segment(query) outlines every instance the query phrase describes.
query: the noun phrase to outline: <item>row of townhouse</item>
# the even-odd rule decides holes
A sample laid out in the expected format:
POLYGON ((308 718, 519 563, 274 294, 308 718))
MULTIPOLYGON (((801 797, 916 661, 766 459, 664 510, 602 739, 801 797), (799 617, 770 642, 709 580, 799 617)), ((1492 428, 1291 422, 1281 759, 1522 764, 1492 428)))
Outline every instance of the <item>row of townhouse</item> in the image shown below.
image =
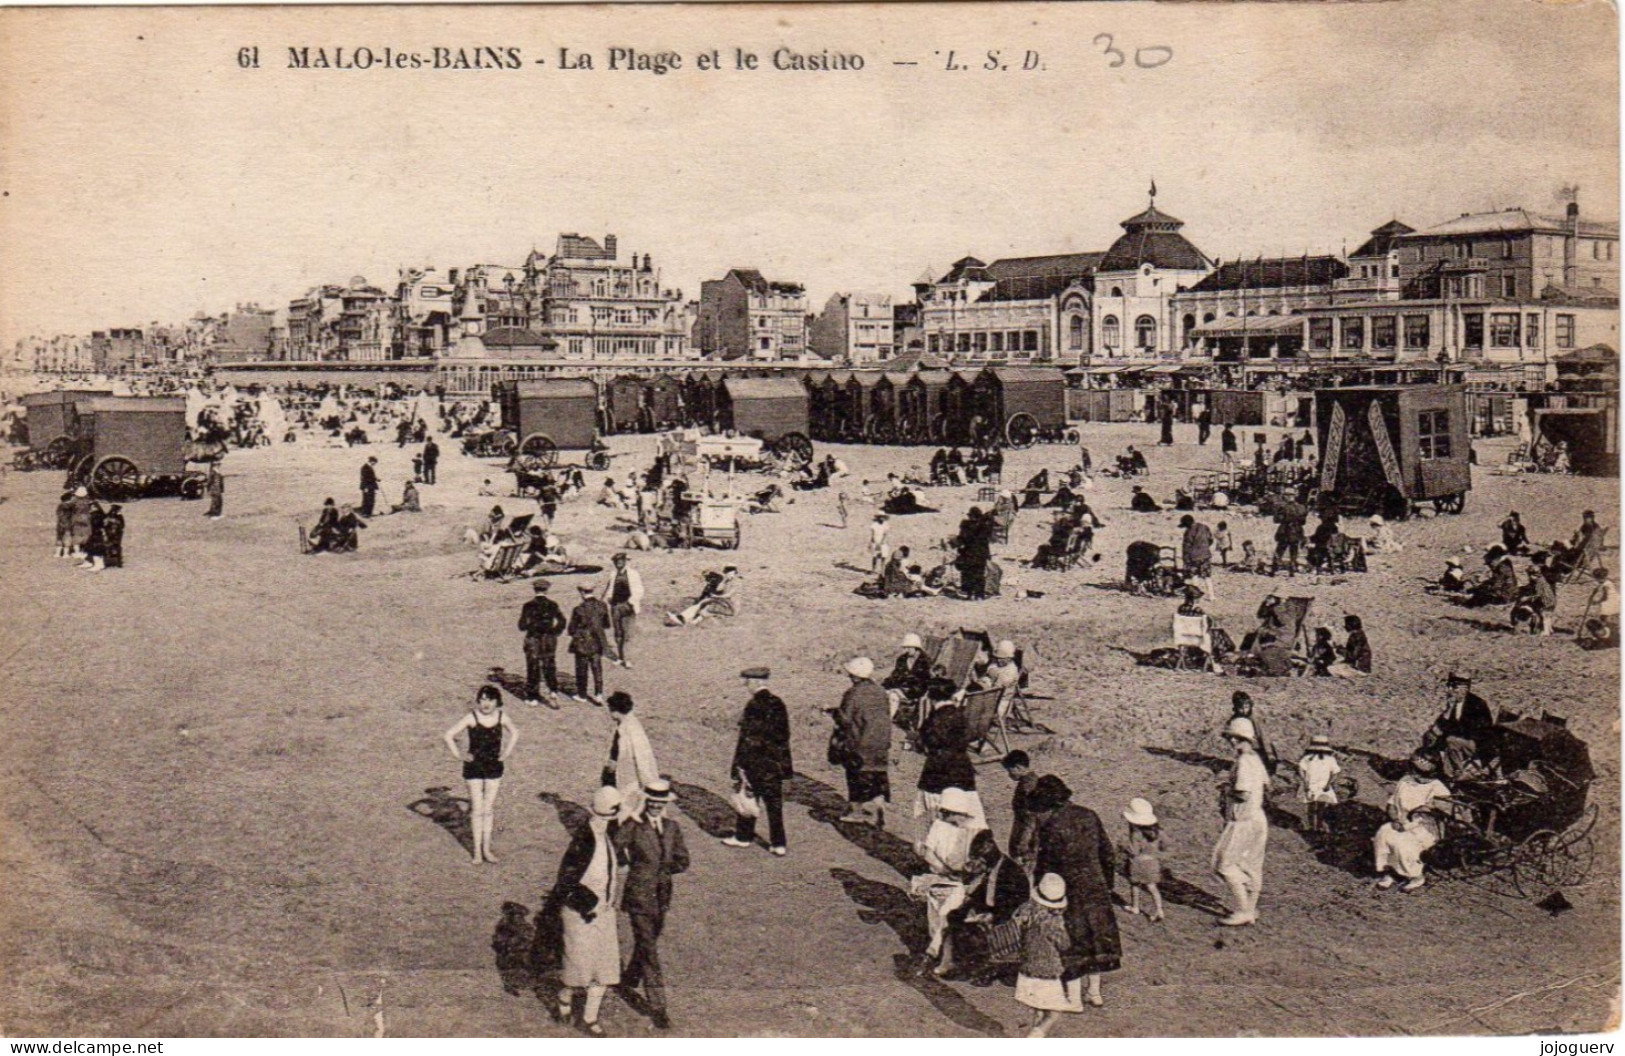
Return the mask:
POLYGON ((286 357, 291 360, 377 360, 435 358, 690 359, 692 311, 679 291, 664 287, 648 253, 621 261, 615 234, 602 241, 572 233, 560 235, 551 256, 533 250, 521 266, 482 264, 444 270, 431 267, 403 271, 393 292, 386 292, 358 276, 345 286, 318 286, 288 305, 286 357))

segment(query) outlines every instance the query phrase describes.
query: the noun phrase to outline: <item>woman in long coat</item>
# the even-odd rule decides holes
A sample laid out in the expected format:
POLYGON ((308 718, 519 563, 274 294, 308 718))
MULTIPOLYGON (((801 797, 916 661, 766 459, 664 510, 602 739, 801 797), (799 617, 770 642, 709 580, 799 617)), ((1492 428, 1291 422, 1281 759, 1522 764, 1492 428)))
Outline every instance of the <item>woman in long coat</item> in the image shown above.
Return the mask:
POLYGON ((1113 909, 1112 896, 1117 859, 1114 846, 1094 811, 1070 802, 1071 791, 1058 777, 1046 776, 1040 779, 1027 801, 1037 821, 1038 855, 1033 875, 1057 874, 1065 880, 1068 900, 1064 916, 1072 944, 1066 954, 1063 981, 1084 978, 1087 987, 1086 1001, 1097 1007, 1103 1004, 1100 988, 1100 974, 1121 968, 1122 949, 1113 909))
POLYGON ((967 598, 978 599, 986 596, 986 581, 987 565, 991 557, 991 527, 980 507, 972 507, 960 525, 957 542, 957 564, 961 578, 962 592, 967 598))
POLYGON ((917 739, 926 756, 917 785, 919 794, 914 807, 914 817, 926 819, 924 823, 928 828, 936 816, 943 791, 953 786, 976 796, 976 774, 969 752, 965 711, 961 702, 952 699, 955 688, 950 680, 934 680, 927 690, 932 709, 919 728, 917 739))
POLYGON ((581 1023, 588 1035, 604 1036, 597 1019, 607 988, 620 984, 621 966, 617 914, 627 861, 613 839, 614 820, 621 807, 621 796, 613 786, 603 786, 593 795, 591 819, 576 832, 562 860, 554 896, 562 918, 563 946, 562 984, 554 1017, 557 1022, 568 1022, 572 1016, 575 990, 586 991, 581 1023))

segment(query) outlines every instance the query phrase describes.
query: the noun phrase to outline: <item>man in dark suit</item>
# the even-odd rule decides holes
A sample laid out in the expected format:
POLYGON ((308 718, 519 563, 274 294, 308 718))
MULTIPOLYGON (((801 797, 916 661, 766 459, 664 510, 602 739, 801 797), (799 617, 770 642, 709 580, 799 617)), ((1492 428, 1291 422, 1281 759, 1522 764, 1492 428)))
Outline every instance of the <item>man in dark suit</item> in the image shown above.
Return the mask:
POLYGON ((1030 897, 1030 883, 1020 863, 1002 853, 991 830, 983 830, 976 833, 971 842, 965 868, 965 903, 949 915, 942 958, 934 973, 940 977, 953 977, 959 961, 973 963, 971 978, 980 985, 990 984, 1004 966, 994 962, 989 940, 991 930, 1010 921, 1030 897))
POLYGON ((1471 691, 1471 678, 1451 672, 1446 681, 1447 703, 1424 739, 1423 746, 1415 755, 1433 767, 1431 771, 1452 781, 1480 758, 1494 724, 1494 718, 1489 705, 1483 698, 1471 691))
POLYGON ((628 820, 619 827, 614 840, 627 856, 626 882, 621 903, 628 915, 633 934, 632 956, 620 982, 627 990, 641 985, 654 1027, 666 1031, 670 1026, 657 945, 673 895, 672 877, 686 871, 691 863, 677 822, 665 815, 666 806, 677 798, 669 781, 661 777, 644 785, 645 804, 641 815, 628 820))
POLYGON ((1029 871, 1037 858, 1037 825, 1028 806, 1028 801, 1039 779, 1032 767, 1030 758, 1026 752, 1015 749, 1002 758, 1001 764, 1015 785, 1012 800, 1012 824, 1007 855, 1029 871))
POLYGON ((360 488, 362 495, 362 503, 360 512, 363 517, 370 517, 374 515, 376 497, 380 487, 379 479, 375 469, 377 458, 373 455, 363 464, 360 474, 360 488))
POLYGON ((561 608, 547 594, 550 585, 544 578, 534 581, 534 597, 523 606, 517 628, 524 633, 524 650, 526 661, 526 700, 533 705, 542 702, 553 708, 559 708, 552 696, 559 691, 556 663, 557 636, 567 627, 561 608), (544 698, 541 691, 545 683, 547 693, 544 698))
POLYGON ((423 483, 431 485, 436 484, 436 472, 440 453, 440 449, 434 440, 431 438, 426 441, 422 454, 423 464, 423 483))
POLYGON ((569 650, 574 655, 575 679, 575 697, 603 703, 603 657, 607 649, 610 618, 608 608, 602 600, 596 597, 592 585, 580 585, 581 600, 570 616, 567 629, 571 640, 569 650), (592 680, 592 692, 587 691, 589 674, 592 680))
MULTIPOLYGON (((771 671, 766 667, 753 667, 740 672, 747 690, 752 693, 741 718, 736 750, 731 767, 732 780, 757 798, 767 818, 771 853, 779 857, 788 853, 783 819, 783 781, 793 775, 790 728, 785 703, 766 687, 771 671)), ((736 832, 720 841, 729 847, 748 847, 754 845, 757 818, 736 812, 736 832)))

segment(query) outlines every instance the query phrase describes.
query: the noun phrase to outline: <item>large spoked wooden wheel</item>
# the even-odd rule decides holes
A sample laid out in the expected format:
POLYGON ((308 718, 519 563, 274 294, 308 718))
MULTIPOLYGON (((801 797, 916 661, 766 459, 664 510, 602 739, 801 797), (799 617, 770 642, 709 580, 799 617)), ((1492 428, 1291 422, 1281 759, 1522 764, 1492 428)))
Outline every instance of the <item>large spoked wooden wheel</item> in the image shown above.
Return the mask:
POLYGON ((59 436, 52 439, 43 450, 40 457, 45 465, 51 468, 69 468, 72 462, 74 454, 74 443, 72 439, 66 436, 59 436))
POLYGON ((90 492, 99 499, 117 502, 127 501, 137 496, 141 489, 141 477, 139 469, 133 461, 123 456, 114 455, 105 457, 97 461, 90 474, 90 492))
POLYGON ((1465 509, 1467 494, 1463 491, 1440 497, 1434 500, 1435 511, 1440 514, 1459 514, 1465 509))
POLYGON ((1516 847, 1512 853, 1513 879, 1520 893, 1529 898, 1540 898, 1553 891, 1582 884, 1588 878, 1595 860, 1596 846, 1592 831, 1596 816, 1595 806, 1588 809, 1581 822, 1563 831, 1542 830, 1535 833, 1516 847))
POLYGON ((82 486, 89 487, 91 475, 96 460, 92 454, 70 460, 68 467, 66 487, 70 489, 82 486))
POLYGON ((1024 412, 1020 412, 1010 417, 1005 427, 1005 438, 1011 447, 1019 450, 1031 447, 1039 439, 1040 429, 1038 421, 1033 415, 1024 412))
POLYGON ((519 447, 519 454, 535 459, 544 468, 550 468, 558 463, 558 449, 553 440, 544 434, 535 433, 526 437, 519 447))

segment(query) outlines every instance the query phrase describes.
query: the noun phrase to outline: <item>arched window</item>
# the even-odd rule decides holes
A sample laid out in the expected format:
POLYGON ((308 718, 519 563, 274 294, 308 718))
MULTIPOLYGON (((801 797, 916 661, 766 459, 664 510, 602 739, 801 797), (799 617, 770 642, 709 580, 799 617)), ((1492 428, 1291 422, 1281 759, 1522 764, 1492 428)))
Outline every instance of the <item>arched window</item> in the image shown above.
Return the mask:
POLYGON ((1214 322, 1216 318, 1214 312, 1208 312, 1203 314, 1203 320, 1204 324, 1214 322))
POLYGON ((1074 351, 1083 349, 1084 333, 1084 321, 1082 315, 1072 315, 1069 320, 1069 348, 1074 351))
POLYGON ((1106 315, 1102 322, 1102 345, 1109 350, 1114 349, 1120 346, 1121 340, 1119 319, 1114 315, 1106 315))
POLYGON ((1196 326, 1196 320, 1194 315, 1190 314, 1186 314, 1183 318, 1182 323, 1183 332, 1182 337, 1184 345, 1189 345, 1192 340, 1192 332, 1196 326))
POLYGON ((1143 349, 1151 349, 1156 347, 1157 341, 1157 322, 1151 315, 1142 315, 1135 320, 1136 347, 1143 349))
POLYGON ((1110 291, 1110 296, 1114 298, 1120 298, 1123 296, 1121 287, 1113 286, 1110 291))

